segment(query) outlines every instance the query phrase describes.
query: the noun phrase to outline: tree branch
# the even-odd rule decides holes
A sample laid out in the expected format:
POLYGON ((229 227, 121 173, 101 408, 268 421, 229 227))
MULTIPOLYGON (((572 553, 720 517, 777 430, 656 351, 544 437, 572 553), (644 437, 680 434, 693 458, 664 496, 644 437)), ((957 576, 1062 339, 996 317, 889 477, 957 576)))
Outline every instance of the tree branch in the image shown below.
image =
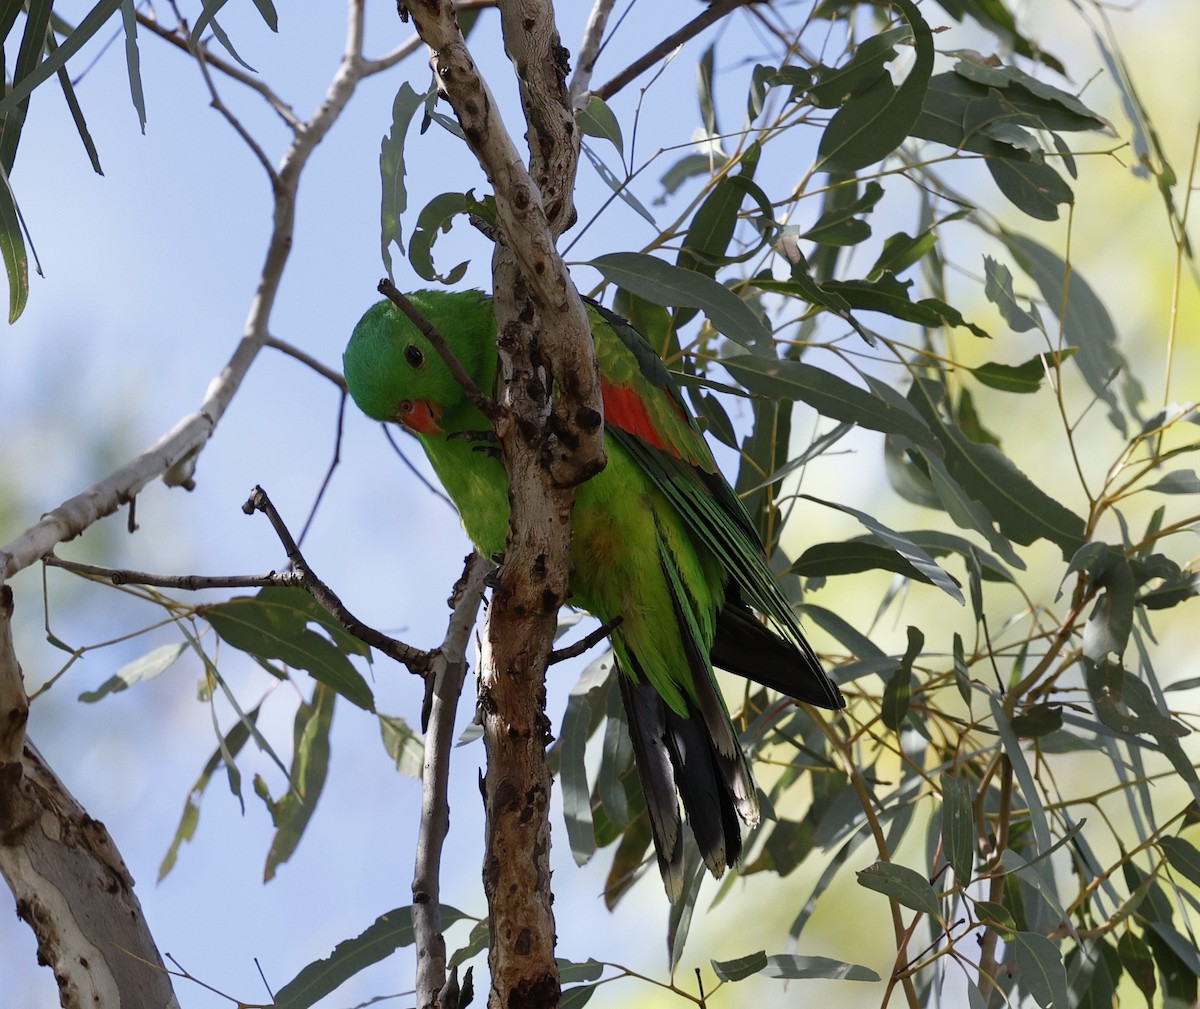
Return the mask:
POLYGON ((575 70, 570 83, 570 94, 574 108, 578 111, 586 104, 583 99, 589 88, 595 65, 602 47, 604 33, 616 0, 595 0, 584 33, 577 57, 575 70))
POLYGON ((621 90, 635 79, 667 56, 674 50, 697 35, 703 30, 737 9, 760 0, 714 0, 705 10, 675 32, 665 38, 603 85, 591 92, 604 101, 621 90))
POLYGON ((158 1006, 179 1009, 170 982, 133 889, 133 881, 104 826, 87 815, 49 768, 24 733, 27 710, 19 663, 13 649, 10 624, 14 604, 10 587, 0 585, 0 872, 14 894, 18 916, 29 924, 37 939, 39 961, 53 968, 63 1009, 92 1009, 96 1006, 158 1006))
POLYGON ((448 789, 450 754, 453 745, 455 713, 467 671, 465 656, 490 564, 477 554, 471 554, 451 597, 453 611, 444 641, 434 654, 427 683, 429 703, 425 737, 422 782, 422 813, 418 833, 413 883, 413 924, 417 957, 416 989, 418 1009, 457 1009, 457 1005, 443 1004, 440 995, 446 987, 446 950, 440 912, 440 869, 442 849, 449 826, 448 789))
POLYGON ((413 673, 424 675, 429 672, 433 654, 413 647, 381 633, 367 625, 351 614, 333 590, 315 575, 278 512, 263 489, 257 485, 243 506, 243 510, 247 515, 259 510, 266 515, 285 550, 289 563, 301 577, 303 588, 351 634, 407 667, 413 673))
POLYGON ((269 335, 269 320, 293 243, 297 191, 302 170, 344 108, 360 80, 368 73, 356 42, 360 38, 364 0, 349 0, 348 43, 337 71, 318 110, 290 144, 280 161, 274 193, 274 224, 260 278, 242 336, 226 365, 212 380, 198 410, 182 418, 150 448, 102 480, 59 505, 13 541, 0 548, 0 584, 51 552, 58 544, 81 534, 92 524, 130 502, 150 482, 161 477, 168 486, 192 487, 196 459, 215 429, 269 335))

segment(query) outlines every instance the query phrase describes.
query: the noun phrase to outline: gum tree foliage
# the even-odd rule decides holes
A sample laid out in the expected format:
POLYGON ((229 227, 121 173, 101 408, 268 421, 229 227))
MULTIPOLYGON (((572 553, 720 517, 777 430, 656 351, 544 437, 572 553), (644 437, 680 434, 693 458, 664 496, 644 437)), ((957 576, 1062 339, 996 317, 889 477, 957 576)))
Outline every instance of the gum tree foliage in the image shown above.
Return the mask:
MULTIPOLYGON (((1160 661, 1157 628, 1197 595, 1200 579, 1179 535, 1194 527, 1200 481, 1184 457, 1198 447, 1196 405, 1170 399, 1173 332, 1151 343, 1168 388, 1145 390, 1130 365, 1126 331, 1072 260, 1031 235, 1035 222, 1070 221, 1077 177, 1115 151, 1160 192, 1181 266, 1192 268, 1186 197, 1097 7, 1081 8, 1128 117, 1117 127, 1090 108, 1045 39, 1026 37, 1002 2, 891 0, 890 4, 715 4, 701 13, 676 5, 662 14, 664 46, 604 45, 617 16, 600 1, 563 95, 582 137, 576 221, 557 243, 563 254, 620 211, 641 224, 613 231, 604 250, 571 263, 576 284, 637 323, 675 372, 756 519, 774 564, 850 703, 843 713, 818 713, 756 687, 725 685, 772 811, 748 841, 745 862, 711 891, 699 860, 669 920, 664 978, 621 981, 622 998, 643 998, 656 983, 688 1000, 704 996, 674 970, 683 961, 694 914, 742 915, 740 879, 770 876, 772 902, 796 911, 769 949, 714 948, 706 995, 759 974, 794 986, 835 978, 878 1005, 1110 1005, 1118 988, 1131 1003, 1188 1005, 1197 999, 1198 779, 1184 695, 1198 680, 1160 661), (874 893, 871 947, 833 958, 805 955, 811 918, 853 883, 874 893), (661 150, 638 130, 655 102, 695 119, 691 144, 661 150), (682 40, 698 81, 693 97, 654 89, 656 70, 682 40), (755 51, 723 49, 731 22, 751 30, 755 51), (829 539, 820 530, 836 514, 858 531, 829 539), (849 488, 880 484, 869 513, 849 488), (1101 430, 1120 447, 1097 455, 1101 430), (812 486, 836 458, 836 480, 812 486)), ((381 254, 386 272, 454 286, 469 268, 445 258, 449 232, 480 261, 512 237, 501 184, 480 173, 472 187, 408 206, 427 131, 464 132, 405 44, 381 60, 362 56, 362 3, 351 2, 348 53, 322 107, 306 121, 249 70, 220 24, 221 0, 181 10, 191 23, 157 20, 130 0, 102 0, 73 25, 44 1, 6 6, 0 235, 14 321, 32 296, 18 190, 8 185, 33 91, 61 90, 86 153, 99 166, 70 70, 87 40, 119 30, 135 109, 146 119, 138 50, 162 39, 197 64, 222 112, 269 172, 276 225, 245 335, 203 408, 89 495, 35 520, 0 553, 5 581, 157 480, 188 486, 196 457, 262 346, 301 353, 267 336, 303 167, 360 80, 382 72, 396 83, 392 123, 381 122, 381 254), (255 88, 292 133, 284 156, 271 155, 223 108, 215 82, 255 88)), ((378 724, 399 769, 412 774, 452 726, 434 694, 460 669, 481 573, 469 577, 442 649, 424 654, 361 627, 316 579, 292 543, 290 574, 246 580, 222 603, 188 601, 195 582, 122 573, 156 623, 165 613, 180 633, 81 699, 91 702, 161 674, 189 650, 203 659, 206 697, 225 696, 237 716, 221 725, 160 871, 166 875, 196 831, 205 789, 224 776, 239 791, 238 759, 253 740, 288 772, 280 794, 255 786, 276 824, 265 876, 288 859, 321 809, 333 712, 378 724), (241 652, 304 694, 290 738, 265 738, 256 725, 263 697, 234 696, 221 666, 241 652), (426 676, 429 732, 379 711, 362 665, 376 646, 426 676)), ((610 909, 653 871, 649 829, 607 657, 590 662, 554 723, 548 759, 566 816, 552 834, 580 862, 605 859, 610 909)), ((464 1005, 471 986, 512 997, 520 980, 482 982, 490 918, 426 902, 372 909, 378 920, 275 992, 276 1006, 311 1006, 368 964, 414 943, 428 971, 418 979, 420 1005, 464 1005), (441 932, 462 919, 475 924, 448 952, 441 932)), ((23 695, 5 636, 4 848, 21 852, 28 832, 11 799, 34 772, 21 733, 23 695)), ((528 1003, 578 1005, 630 971, 617 963, 559 961, 547 987, 519 990, 528 1003)), ((459 12, 470 44, 497 45, 495 13, 459 12)), ((560 935, 597 911, 556 905, 560 935)), ((112 573, 74 566, 94 594, 102 598, 112 573)), ((509 133, 544 135, 505 104, 509 133)), ((270 0, 253 0, 266 24, 287 34, 270 0)), ((429 40, 433 4, 416 22, 429 40)))

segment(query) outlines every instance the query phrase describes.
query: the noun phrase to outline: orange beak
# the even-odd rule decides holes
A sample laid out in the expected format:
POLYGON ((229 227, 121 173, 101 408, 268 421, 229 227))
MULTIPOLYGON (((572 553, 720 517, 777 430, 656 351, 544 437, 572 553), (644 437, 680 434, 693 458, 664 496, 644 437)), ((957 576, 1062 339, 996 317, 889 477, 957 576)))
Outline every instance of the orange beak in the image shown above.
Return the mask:
POLYGON ((413 401, 404 400, 400 403, 394 418, 409 430, 419 434, 433 436, 442 434, 442 430, 439 424, 441 415, 441 409, 440 405, 421 400, 413 401))

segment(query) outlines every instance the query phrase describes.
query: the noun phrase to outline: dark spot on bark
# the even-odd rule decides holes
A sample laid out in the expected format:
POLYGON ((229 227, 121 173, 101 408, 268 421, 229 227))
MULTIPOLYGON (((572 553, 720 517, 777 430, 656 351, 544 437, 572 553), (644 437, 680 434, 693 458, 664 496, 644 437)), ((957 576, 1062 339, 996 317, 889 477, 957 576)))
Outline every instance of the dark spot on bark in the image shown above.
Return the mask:
POLYGON ((523 23, 523 27, 526 32, 532 32, 535 26, 535 21, 531 18, 526 18, 523 23))
POLYGON ((527 956, 531 950, 532 940, 529 928, 523 928, 518 935, 514 946, 514 950, 518 955, 527 956))
POLYGON ((493 796, 493 807, 495 811, 511 812, 516 809, 520 801, 520 797, 515 787, 508 781, 502 781, 496 789, 493 796))
POLYGON ((472 148, 478 148, 482 146, 482 131, 477 128, 473 127, 468 128, 464 127, 464 134, 472 148))
POLYGON ((538 979, 523 979, 510 991, 506 1009, 548 1009, 559 1004, 560 988, 557 977, 553 975, 545 975, 538 979))
POLYGON ((560 604, 560 599, 557 593, 548 588, 543 591, 543 607, 547 613, 555 612, 560 604))
POLYGON ((601 414, 597 411, 589 407, 583 406, 577 412, 575 418, 576 425, 586 431, 590 432, 594 432, 601 426, 602 420, 601 414))
POLYGON ((478 117, 480 110, 479 105, 473 100, 468 100, 464 105, 464 110, 473 118, 478 117))

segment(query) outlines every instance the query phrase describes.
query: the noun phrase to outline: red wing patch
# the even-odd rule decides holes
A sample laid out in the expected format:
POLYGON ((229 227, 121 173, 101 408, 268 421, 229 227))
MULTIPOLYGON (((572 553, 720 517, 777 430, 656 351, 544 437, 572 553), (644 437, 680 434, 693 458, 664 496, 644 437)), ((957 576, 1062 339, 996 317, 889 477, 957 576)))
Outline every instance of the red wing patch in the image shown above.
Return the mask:
POLYGON ((639 438, 648 444, 682 460, 683 456, 677 448, 664 442, 647 409, 645 402, 634 389, 616 385, 602 377, 601 388, 604 411, 606 421, 639 438))

